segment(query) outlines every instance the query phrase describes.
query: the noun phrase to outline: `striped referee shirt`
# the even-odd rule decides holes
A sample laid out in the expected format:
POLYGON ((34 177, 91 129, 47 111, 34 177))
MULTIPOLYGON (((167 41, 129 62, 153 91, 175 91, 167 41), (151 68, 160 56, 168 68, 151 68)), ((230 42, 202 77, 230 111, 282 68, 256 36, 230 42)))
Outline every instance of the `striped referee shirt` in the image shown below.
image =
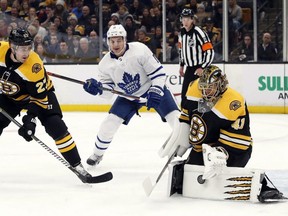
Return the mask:
POLYGON ((178 45, 180 54, 180 65, 183 66, 185 65, 190 67, 195 66, 200 66, 204 68, 210 65, 212 62, 214 58, 214 51, 213 46, 209 37, 206 32, 201 29, 201 28, 197 26, 193 26, 192 29, 187 32, 185 28, 182 28, 179 35, 178 45))

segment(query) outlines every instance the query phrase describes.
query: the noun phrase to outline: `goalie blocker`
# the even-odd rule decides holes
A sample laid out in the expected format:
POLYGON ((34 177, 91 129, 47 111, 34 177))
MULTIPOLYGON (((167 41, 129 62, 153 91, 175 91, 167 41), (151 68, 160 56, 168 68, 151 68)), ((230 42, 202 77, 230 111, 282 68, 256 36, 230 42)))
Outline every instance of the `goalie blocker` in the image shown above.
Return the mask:
POLYGON ((279 200, 286 199, 281 192, 280 192, 275 188, 274 193, 269 197, 265 197, 261 196, 261 191, 263 179, 265 178, 265 174, 263 170, 233 167, 224 167, 221 173, 217 175, 217 176, 207 180, 203 179, 204 166, 184 164, 184 161, 175 161, 169 165, 168 190, 168 196, 172 196, 175 192, 181 194, 185 197, 215 200, 232 200, 256 202, 264 202, 272 200, 279 200))

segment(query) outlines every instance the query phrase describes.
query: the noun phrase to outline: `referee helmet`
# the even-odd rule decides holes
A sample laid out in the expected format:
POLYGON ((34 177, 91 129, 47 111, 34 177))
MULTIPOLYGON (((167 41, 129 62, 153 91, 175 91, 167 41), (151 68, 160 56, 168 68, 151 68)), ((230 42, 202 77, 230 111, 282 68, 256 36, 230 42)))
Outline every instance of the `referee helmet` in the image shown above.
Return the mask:
POLYGON ((180 17, 180 21, 181 21, 183 17, 190 17, 192 20, 194 16, 194 12, 190 9, 186 8, 184 8, 181 13, 180 17))

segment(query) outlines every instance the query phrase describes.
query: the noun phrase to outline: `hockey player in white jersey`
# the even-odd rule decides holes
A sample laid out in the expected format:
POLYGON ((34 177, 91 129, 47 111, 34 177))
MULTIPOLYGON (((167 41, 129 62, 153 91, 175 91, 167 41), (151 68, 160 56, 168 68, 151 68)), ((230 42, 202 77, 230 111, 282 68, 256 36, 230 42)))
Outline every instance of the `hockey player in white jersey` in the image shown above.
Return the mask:
POLYGON ((146 106, 148 110, 154 108, 161 117, 163 121, 167 121, 171 127, 176 123, 180 113, 177 105, 170 91, 165 85, 166 75, 163 67, 157 58, 153 54, 147 46, 139 42, 126 43, 126 37, 127 33, 122 25, 112 25, 107 32, 107 42, 109 46, 109 51, 102 59, 99 64, 99 80, 92 78, 85 81, 84 90, 93 95, 99 95, 103 97, 112 97, 111 91, 103 91, 103 87, 112 89, 123 92, 127 95, 136 96, 148 99, 144 101, 135 100, 128 98, 118 96, 111 108, 108 115, 101 125, 96 138, 93 154, 86 160, 89 165, 96 165, 101 161, 104 154, 121 124, 127 125, 132 117, 136 114, 141 107, 146 106))

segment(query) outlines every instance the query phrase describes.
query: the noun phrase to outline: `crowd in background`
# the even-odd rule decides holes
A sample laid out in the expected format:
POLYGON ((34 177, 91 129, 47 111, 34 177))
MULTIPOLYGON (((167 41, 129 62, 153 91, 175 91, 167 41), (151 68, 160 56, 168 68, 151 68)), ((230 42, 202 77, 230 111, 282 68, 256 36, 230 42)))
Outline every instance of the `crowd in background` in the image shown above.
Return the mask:
MULTIPOLYGON (((197 0, 166 0, 166 23, 167 39, 164 43, 162 40, 162 19, 163 13, 161 0, 102 0, 103 38, 103 49, 100 54, 99 39, 99 0, 48 0, 44 1, 36 0, 0 0, 0 40, 7 40, 11 29, 18 27, 26 27, 34 38, 34 49, 40 56, 45 63, 98 63, 102 54, 108 51, 106 40, 106 33, 109 27, 114 24, 122 24, 127 32, 127 42, 138 41, 146 44, 157 57, 162 61, 162 47, 166 46, 166 62, 178 63, 179 59, 178 48, 178 32, 181 27, 179 16, 183 8, 191 8, 195 14, 196 25, 201 26, 208 34, 214 46, 216 54, 215 59, 221 60, 222 56, 222 14, 223 12, 222 1, 212 0, 203 1, 197 0)), ((242 24, 242 8, 238 5, 236 0, 229 0, 229 46, 231 53, 234 47, 247 36, 252 40, 252 36, 247 33, 248 31, 242 24)), ((248 57, 241 60, 240 55, 246 55, 244 52, 244 47, 239 54, 239 60, 241 61, 250 59, 248 57)))

